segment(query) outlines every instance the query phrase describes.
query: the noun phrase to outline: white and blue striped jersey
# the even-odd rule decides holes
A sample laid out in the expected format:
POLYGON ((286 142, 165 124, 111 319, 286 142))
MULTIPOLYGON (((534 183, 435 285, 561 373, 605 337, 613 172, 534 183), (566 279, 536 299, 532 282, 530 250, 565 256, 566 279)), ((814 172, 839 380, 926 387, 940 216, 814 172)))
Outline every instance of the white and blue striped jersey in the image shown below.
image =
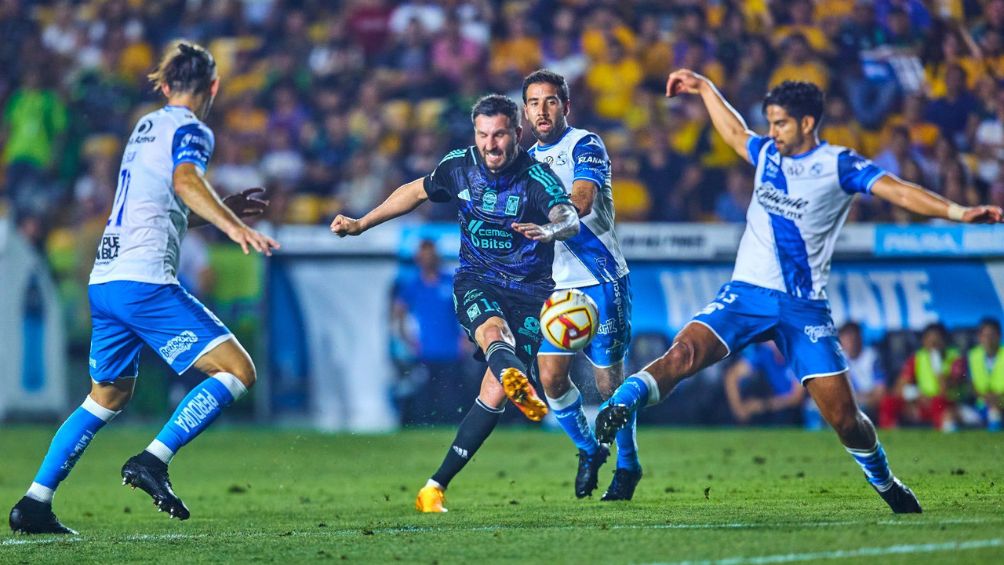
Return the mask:
POLYGON ((589 131, 568 126, 557 141, 549 145, 534 144, 527 152, 538 161, 547 163, 570 193, 574 181, 583 179, 596 183, 597 193, 590 213, 580 219, 580 232, 568 240, 556 242, 552 277, 557 289, 584 287, 617 280, 628 273, 628 267, 619 247, 614 225, 614 210, 612 194, 610 161, 603 143, 599 136, 589 131))
POLYGON ((747 224, 738 249, 733 279, 780 291, 799 298, 824 299, 833 251, 839 232, 847 217, 855 193, 869 193, 874 183, 886 172, 851 150, 823 142, 811 151, 797 156, 783 157, 770 137, 751 136, 747 143, 749 157, 756 167, 753 198, 747 211, 747 224))
POLYGON ((182 163, 192 163, 204 172, 214 149, 214 135, 187 107, 166 106, 141 118, 132 131, 123 154, 113 206, 97 251, 95 263, 90 276, 90 284, 121 280, 161 284, 176 284, 181 243, 188 226, 188 208, 175 193, 173 185, 173 170, 182 163))

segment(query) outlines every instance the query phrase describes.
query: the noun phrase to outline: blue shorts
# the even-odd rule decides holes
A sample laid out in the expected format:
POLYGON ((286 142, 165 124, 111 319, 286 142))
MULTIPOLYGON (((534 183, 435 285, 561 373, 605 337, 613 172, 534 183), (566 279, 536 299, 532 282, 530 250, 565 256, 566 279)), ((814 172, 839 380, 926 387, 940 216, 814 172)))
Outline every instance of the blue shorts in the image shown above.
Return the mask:
POLYGON ((89 363, 91 378, 97 382, 109 382, 121 377, 138 376, 139 357, 143 344, 147 344, 179 374, 190 368, 198 358, 232 336, 226 326, 199 301, 178 284, 156 284, 127 281, 112 281, 102 284, 90 285, 88 290, 92 320, 92 333, 89 363))
MULTIPOLYGON (((631 300, 629 275, 625 275, 616 281, 578 288, 593 299, 597 305, 600 324, 596 335, 583 351, 588 359, 594 366, 603 368, 612 366, 624 360, 631 338, 631 300)), ((538 355, 574 355, 575 353, 558 348, 544 339, 538 355)))
POLYGON ((711 329, 732 354, 752 343, 773 340, 787 361, 789 366, 801 382, 816 377, 836 375, 847 370, 848 366, 837 336, 837 332, 831 317, 827 300, 812 300, 794 297, 786 293, 738 281, 733 281, 723 286, 717 298, 694 317, 690 322, 702 324, 711 329))

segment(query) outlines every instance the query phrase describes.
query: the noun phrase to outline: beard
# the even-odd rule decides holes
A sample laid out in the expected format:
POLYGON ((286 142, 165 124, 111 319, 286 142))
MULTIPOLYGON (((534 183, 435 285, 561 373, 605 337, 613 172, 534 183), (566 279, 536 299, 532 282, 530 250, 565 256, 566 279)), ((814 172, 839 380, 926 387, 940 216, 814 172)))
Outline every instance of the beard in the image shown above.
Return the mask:
POLYGON ((535 122, 530 122, 529 126, 535 138, 543 145, 548 145, 556 141, 566 128, 567 124, 563 116, 550 122, 550 130, 541 132, 535 122))

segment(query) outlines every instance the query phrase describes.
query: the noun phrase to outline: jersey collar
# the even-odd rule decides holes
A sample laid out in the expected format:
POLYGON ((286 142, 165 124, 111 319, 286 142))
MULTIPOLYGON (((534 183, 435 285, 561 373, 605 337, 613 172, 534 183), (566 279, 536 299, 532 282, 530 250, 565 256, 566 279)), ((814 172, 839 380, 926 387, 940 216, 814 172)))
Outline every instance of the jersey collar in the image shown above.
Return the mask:
POLYGON ((828 142, 824 141, 820 141, 816 146, 809 150, 800 154, 794 155, 787 157, 789 159, 801 159, 807 157, 811 155, 816 151, 825 145, 828 145, 828 142))

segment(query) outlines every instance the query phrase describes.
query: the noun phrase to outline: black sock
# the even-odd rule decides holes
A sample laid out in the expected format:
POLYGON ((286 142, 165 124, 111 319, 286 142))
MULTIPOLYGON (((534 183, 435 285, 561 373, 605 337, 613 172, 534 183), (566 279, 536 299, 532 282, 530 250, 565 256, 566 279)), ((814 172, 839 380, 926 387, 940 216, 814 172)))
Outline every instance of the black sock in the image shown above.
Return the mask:
POLYGON ((515 368, 521 371, 524 375, 528 375, 526 366, 517 356, 513 346, 503 341, 496 341, 489 344, 485 352, 487 362, 495 378, 501 382, 502 372, 506 369, 511 368, 515 368))
POLYGON ((445 489, 454 476, 459 473, 474 455, 496 426, 504 409, 492 409, 477 399, 475 403, 460 424, 457 434, 440 467, 431 478, 445 489))

